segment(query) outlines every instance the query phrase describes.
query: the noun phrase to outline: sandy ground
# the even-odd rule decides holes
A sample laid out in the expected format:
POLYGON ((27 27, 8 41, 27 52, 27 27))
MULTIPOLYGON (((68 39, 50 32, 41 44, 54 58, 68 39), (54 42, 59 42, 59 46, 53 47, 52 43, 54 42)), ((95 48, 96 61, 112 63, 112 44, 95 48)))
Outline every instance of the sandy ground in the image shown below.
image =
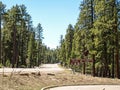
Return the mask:
POLYGON ((89 86, 84 85, 82 86, 69 86, 57 87, 49 89, 50 90, 120 90, 120 86, 118 85, 87 85, 89 86))
POLYGON ((120 80, 118 79, 103 78, 95 77, 90 76, 81 74, 79 73, 74 74, 68 69, 69 70, 59 67, 58 64, 44 64, 39 67, 33 68, 0 68, 0 90, 39 90, 44 87, 53 86, 60 86, 58 87, 49 89, 52 90, 120 90, 120 80), (64 87, 59 87, 64 85, 68 85, 64 87), (36 73, 36 72, 40 72, 40 75, 36 73), (3 75, 3 71, 4 73, 5 75, 3 75), (72 86, 68 86, 70 85, 74 85, 72 86), (74 86, 75 85, 79 85, 78 86, 74 86), (10 74, 13 73, 15 74, 10 74), (34 73, 35 71, 35 75, 34 73), (102 87, 101 85, 102 83, 102 87), (24 74, 21 74, 22 73, 24 74), (106 86, 103 86, 104 85, 106 86))
POLYGON ((58 64, 44 64, 39 67, 31 68, 0 68, 0 73, 14 73, 27 72, 38 72, 38 71, 46 73, 45 72, 49 73, 47 72, 57 72, 64 71, 64 69, 59 67, 58 64))

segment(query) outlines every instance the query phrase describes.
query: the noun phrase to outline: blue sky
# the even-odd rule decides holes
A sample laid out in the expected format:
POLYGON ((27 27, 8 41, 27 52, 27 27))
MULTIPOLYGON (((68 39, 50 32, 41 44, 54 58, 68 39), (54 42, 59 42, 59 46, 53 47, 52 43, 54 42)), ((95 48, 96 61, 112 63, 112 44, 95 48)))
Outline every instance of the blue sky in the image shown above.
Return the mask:
POLYGON ((6 3, 7 9, 8 9, 12 7, 14 5, 19 4, 17 5, 24 4, 27 8, 28 13, 32 16, 33 24, 35 26, 37 26, 38 23, 42 23, 41 24, 43 28, 43 34, 44 38, 43 43, 51 48, 54 48, 59 45, 60 37, 60 35, 65 35, 66 31, 67 28, 69 24, 72 24, 74 26, 77 21, 78 15, 79 17, 79 12, 80 12, 79 8, 80 2, 83 0, 1 0, 5 5, 6 3))

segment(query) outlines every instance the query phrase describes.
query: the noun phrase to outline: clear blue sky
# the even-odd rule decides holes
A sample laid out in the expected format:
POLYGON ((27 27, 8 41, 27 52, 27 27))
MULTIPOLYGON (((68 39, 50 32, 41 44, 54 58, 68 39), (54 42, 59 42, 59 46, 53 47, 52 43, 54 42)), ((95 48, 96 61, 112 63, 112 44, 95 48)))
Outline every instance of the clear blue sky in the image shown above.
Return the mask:
POLYGON ((6 3, 7 9, 8 9, 12 7, 14 5, 19 4, 17 5, 24 4, 27 8, 28 13, 32 16, 33 24, 35 26, 37 26, 38 23, 41 23, 42 26, 44 31, 43 30, 43 34, 44 38, 43 43, 51 48, 54 48, 59 45, 60 37, 60 35, 65 35, 66 31, 67 28, 69 24, 72 24, 74 26, 77 21, 78 15, 79 17, 79 12, 80 12, 79 8, 80 2, 83 0, 1 0, 5 5, 6 3))

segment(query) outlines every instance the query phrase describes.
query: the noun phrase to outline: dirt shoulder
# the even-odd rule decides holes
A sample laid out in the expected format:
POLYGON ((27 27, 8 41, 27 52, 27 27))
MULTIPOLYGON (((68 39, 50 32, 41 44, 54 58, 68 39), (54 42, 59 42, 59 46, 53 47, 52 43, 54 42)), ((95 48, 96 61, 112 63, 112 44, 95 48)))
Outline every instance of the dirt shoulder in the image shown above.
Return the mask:
POLYGON ((66 70, 63 68, 59 67, 59 65, 57 64, 43 64, 39 67, 31 68, 0 68, 0 74, 5 73, 14 73, 19 74, 17 73, 28 72, 26 73, 30 72, 28 73, 37 72, 45 72, 43 73, 48 72, 60 72, 66 70))
POLYGON ((39 72, 25 72, 19 73, 21 72, 17 73, 8 73, 0 74, 0 90, 39 90, 44 87, 50 86, 54 86, 71 85, 120 85, 120 80, 118 79, 101 78, 89 76, 83 75, 78 73, 74 74, 69 70, 57 69, 55 72, 56 66, 56 65, 51 67, 51 65, 47 65, 47 70, 45 71, 44 67, 40 67, 44 69, 43 70, 39 72))
POLYGON ((42 73, 39 75, 32 74, 20 75, 16 74, 3 76, 4 75, 0 75, 0 90, 9 90, 7 89, 12 90, 39 90, 43 87, 50 86, 54 86, 71 85, 92 85, 90 84, 97 85, 101 84, 104 85, 120 85, 120 80, 116 79, 103 78, 99 78, 95 77, 87 76, 79 74, 73 74, 69 71, 61 71, 63 72, 55 73, 42 73))

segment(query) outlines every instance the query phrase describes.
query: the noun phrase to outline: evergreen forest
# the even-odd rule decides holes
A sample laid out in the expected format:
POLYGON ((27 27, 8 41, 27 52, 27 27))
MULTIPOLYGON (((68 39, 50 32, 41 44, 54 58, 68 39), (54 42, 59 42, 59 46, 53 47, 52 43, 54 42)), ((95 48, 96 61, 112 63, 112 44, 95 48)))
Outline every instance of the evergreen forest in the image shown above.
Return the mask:
POLYGON ((22 68, 38 66, 42 64, 40 63, 52 63, 52 60, 55 60, 56 56, 55 55, 55 51, 51 50, 50 48, 45 45, 44 44, 42 41, 44 39, 43 34, 43 29, 41 24, 39 22, 38 24, 35 28, 35 26, 33 26, 32 18, 28 12, 27 13, 27 9, 25 5, 16 5, 11 8, 7 10, 6 7, 6 5, 1 2, 0 3, 0 67, 10 67, 15 68, 22 67, 22 68))
POLYGON ((79 16, 75 26, 72 26, 70 23, 68 26, 65 37, 63 39, 63 35, 61 35, 60 40, 60 45, 58 49, 58 57, 60 61, 61 59, 61 63, 63 66, 70 67, 76 70, 77 71, 88 74, 92 74, 93 76, 104 77, 116 78, 120 78, 120 1, 118 0, 83 0, 81 3, 79 8, 80 10, 79 16), (71 59, 87 59, 85 60, 91 59, 92 61, 92 63, 86 62, 85 64, 84 62, 77 65, 71 65, 70 62, 71 59), (88 55, 87 56, 83 54, 87 51, 88 53, 88 55), (83 70, 86 69, 86 71, 83 70))
POLYGON ((27 12, 27 9, 25 5, 16 5, 9 9, 6 9, 6 5, 1 2, 0 3, 0 67, 9 67, 16 68, 20 67, 25 68, 27 67, 32 68, 32 67, 41 65, 43 63, 54 63, 59 62, 63 66, 67 68, 71 68, 77 72, 85 73, 87 74, 91 74, 94 76, 103 77, 116 78, 120 78, 120 0, 82 0, 81 5, 80 3, 79 10, 80 12, 77 21, 75 25, 69 24, 67 30, 66 28, 66 32, 65 36, 61 35, 60 38, 60 42, 59 40, 60 45, 55 49, 51 49, 48 47, 43 43, 44 36, 43 34, 44 30, 42 27, 42 22, 40 23, 35 27, 33 24, 31 15, 27 12), (70 62, 71 59, 90 59, 93 61, 91 62, 85 62, 87 63, 82 62, 79 64, 72 65, 70 62), (84 55, 87 50, 88 55, 84 55), (84 68, 82 67, 85 66, 84 68))

